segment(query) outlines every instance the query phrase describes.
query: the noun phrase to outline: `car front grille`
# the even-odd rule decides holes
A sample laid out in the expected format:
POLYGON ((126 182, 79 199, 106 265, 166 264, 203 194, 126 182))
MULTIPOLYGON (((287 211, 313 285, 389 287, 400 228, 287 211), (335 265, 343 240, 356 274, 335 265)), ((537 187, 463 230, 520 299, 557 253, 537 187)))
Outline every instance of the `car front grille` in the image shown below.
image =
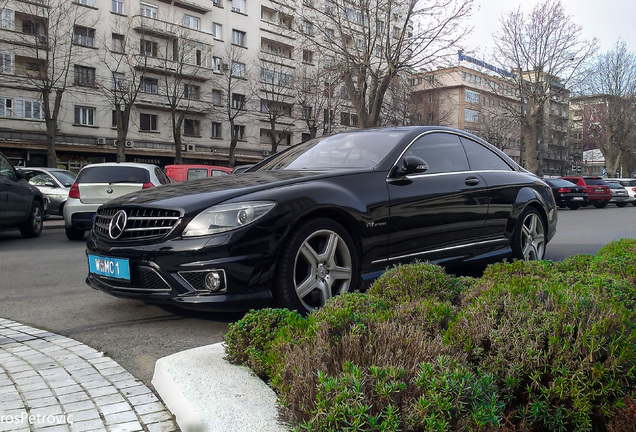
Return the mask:
MULTIPOLYGON (((126 217, 126 223, 123 232, 115 239, 120 240, 128 240, 151 239, 160 238, 168 234, 175 226, 180 218, 180 212, 175 210, 142 209, 125 209, 126 217)), ((108 239, 113 240, 110 234, 110 228, 111 222, 115 216, 121 209, 115 208, 98 209, 96 216, 94 225, 96 234, 101 237, 108 239)))
POLYGON ((145 266, 136 266, 131 268, 131 281, 109 278, 93 274, 93 278, 111 289, 129 291, 150 292, 167 292, 171 291, 171 287, 155 269, 145 266))

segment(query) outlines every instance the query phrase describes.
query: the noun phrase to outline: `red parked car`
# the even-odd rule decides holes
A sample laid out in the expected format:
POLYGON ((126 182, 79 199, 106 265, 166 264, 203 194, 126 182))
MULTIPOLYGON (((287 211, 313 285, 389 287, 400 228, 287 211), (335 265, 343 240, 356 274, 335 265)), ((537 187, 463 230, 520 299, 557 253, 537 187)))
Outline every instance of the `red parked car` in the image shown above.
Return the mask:
POLYGON ((580 186, 585 187, 587 193, 589 198, 589 203, 598 208, 602 208, 606 207, 612 197, 611 189, 607 184, 602 177, 592 177, 570 176, 559 177, 580 186))

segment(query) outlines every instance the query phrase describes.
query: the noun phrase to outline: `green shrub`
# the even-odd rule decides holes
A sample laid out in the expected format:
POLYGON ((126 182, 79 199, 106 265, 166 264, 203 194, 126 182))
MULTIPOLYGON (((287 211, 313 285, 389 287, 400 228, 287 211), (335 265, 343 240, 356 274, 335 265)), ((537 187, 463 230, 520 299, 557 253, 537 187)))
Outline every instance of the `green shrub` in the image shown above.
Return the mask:
POLYGON ((420 263, 392 268, 365 293, 354 293, 337 296, 305 319, 294 313, 277 310, 253 311, 231 328, 226 339, 229 359, 248 365, 270 382, 293 422, 301 429, 316 431, 506 431, 635 430, 636 406, 632 399, 623 400, 636 385, 636 240, 612 243, 595 255, 581 255, 558 262, 515 262, 490 265, 480 279, 451 277, 438 266, 420 263))

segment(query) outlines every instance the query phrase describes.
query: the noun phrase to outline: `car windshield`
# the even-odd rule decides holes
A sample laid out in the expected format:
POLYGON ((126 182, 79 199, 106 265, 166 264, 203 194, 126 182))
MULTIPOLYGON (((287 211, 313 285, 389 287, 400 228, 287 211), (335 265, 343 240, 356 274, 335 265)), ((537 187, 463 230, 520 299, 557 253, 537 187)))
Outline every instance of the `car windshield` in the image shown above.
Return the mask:
POLYGON ((385 158, 404 135, 404 132, 392 131, 364 131, 353 133, 345 133, 324 137, 317 138, 294 146, 289 149, 274 156, 258 168, 258 170, 310 170, 372 168, 385 158))
POLYGON ((611 189, 621 189, 625 188, 619 183, 615 182, 607 182, 607 185, 609 185, 611 189))
POLYGON ((49 173, 53 176, 65 186, 67 187, 71 187, 77 175, 69 171, 52 171, 49 173))
POLYGON ((142 168, 123 166, 109 166, 91 167, 89 166, 81 171, 77 178, 77 183, 146 183, 150 181, 149 172, 142 168))

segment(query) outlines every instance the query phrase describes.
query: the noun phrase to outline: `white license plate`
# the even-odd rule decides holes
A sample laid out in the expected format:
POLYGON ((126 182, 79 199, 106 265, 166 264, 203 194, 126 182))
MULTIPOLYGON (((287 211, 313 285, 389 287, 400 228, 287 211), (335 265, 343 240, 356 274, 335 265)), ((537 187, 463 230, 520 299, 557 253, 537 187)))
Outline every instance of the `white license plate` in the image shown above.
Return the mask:
POLYGON ((88 255, 89 268, 90 273, 113 278, 122 279, 129 281, 130 279, 130 267, 128 259, 111 258, 92 255, 88 255))
POLYGON ((573 197, 572 200, 577 201, 582 201, 583 199, 583 197, 573 197))

